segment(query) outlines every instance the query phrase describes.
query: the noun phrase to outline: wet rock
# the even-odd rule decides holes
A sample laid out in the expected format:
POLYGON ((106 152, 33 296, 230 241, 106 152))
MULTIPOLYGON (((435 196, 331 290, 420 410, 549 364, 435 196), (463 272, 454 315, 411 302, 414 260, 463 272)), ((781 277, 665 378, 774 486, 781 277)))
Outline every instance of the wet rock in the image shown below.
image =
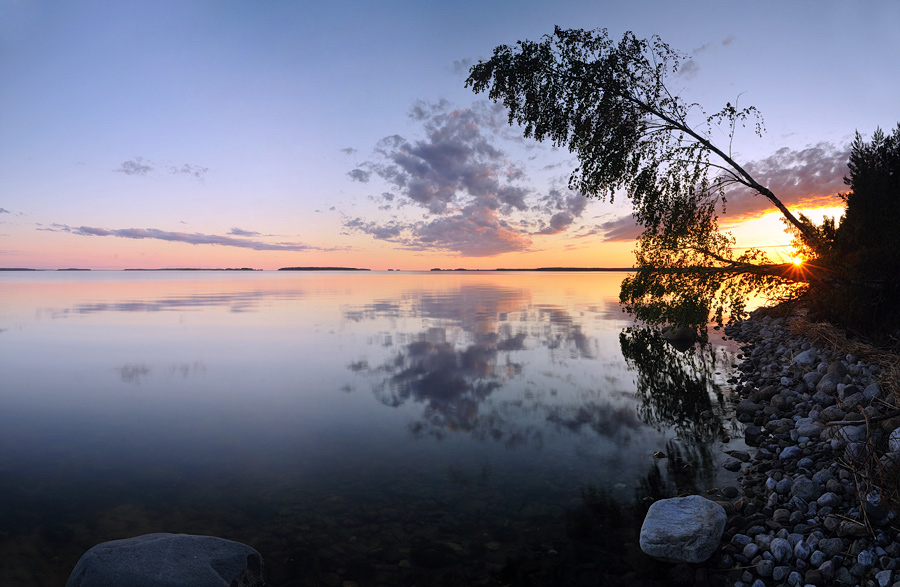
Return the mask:
POLYGON ((757 446, 761 439, 763 434, 762 429, 758 426, 750 425, 745 428, 744 432, 745 438, 745 443, 750 446, 757 446))
POLYGON ((743 415, 748 416, 753 416, 762 408, 759 404, 748 399, 744 399, 735 408, 735 413, 739 416, 743 415))
POLYGON ((740 470, 743 463, 738 459, 733 457, 729 457, 722 462, 722 467, 729 471, 735 472, 740 470))
POLYGON ((77 563, 66 583, 66 587, 157 587, 161 585, 168 587, 221 587, 228 584, 237 587, 264 587, 262 558, 256 550, 244 544, 215 537, 180 534, 158 533, 101 543, 88 550, 77 563))
POLYGON ((726 514, 721 506, 700 496, 689 496, 680 498, 663 499, 653 503, 649 508, 641 529, 639 541, 641 550, 649 556, 668 562, 700 563, 708 560, 719 545, 726 521, 726 514))

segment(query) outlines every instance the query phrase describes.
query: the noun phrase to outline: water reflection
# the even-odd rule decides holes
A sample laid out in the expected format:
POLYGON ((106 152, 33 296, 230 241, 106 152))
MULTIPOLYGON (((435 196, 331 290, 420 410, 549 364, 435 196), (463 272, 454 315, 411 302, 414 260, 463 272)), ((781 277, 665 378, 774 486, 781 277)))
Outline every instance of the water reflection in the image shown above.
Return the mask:
MULTIPOLYGON (((40 570, 54 554, 51 574, 30 584, 62 584, 80 554, 97 542, 146 532, 179 531, 220 535, 252 544, 263 553, 273 585, 339 584, 580 584, 582 572, 619 576, 648 568, 635 542, 644 499, 713 486, 718 423, 702 421, 705 413, 719 414, 712 387, 715 376, 697 374, 709 360, 675 353, 653 334, 639 332, 618 309, 616 291, 622 275, 434 274, 279 275, 256 272, 244 275, 46 275, 15 280, 1 276, 0 369, 4 377, 0 433, 0 554, 40 570)), ((0 567, 0 584, 26 584, 10 579, 0 567)))
POLYGON ((648 424, 661 427, 673 427, 684 437, 704 441, 718 439, 724 436, 722 417, 724 413, 724 400, 714 378, 717 367, 716 348, 710 344, 700 344, 680 350, 664 339, 658 329, 633 326, 623 330, 620 337, 622 353, 628 364, 637 374, 637 391, 642 400, 639 410, 642 420, 648 424))
MULTIPOLYGON (((154 369, 146 364, 126 364, 117 369, 123 382, 139 386, 143 381, 149 379, 154 369)), ((198 361, 191 363, 179 363, 170 365, 167 369, 163 370, 164 376, 168 378, 179 377, 182 379, 186 379, 200 375, 206 372, 206 367, 204 363, 198 361)))
POLYGON ((587 421, 582 417, 586 409, 595 413, 592 428, 601 435, 620 437, 617 431, 640 423, 628 407, 599 402, 586 406, 542 400, 547 391, 530 389, 514 397, 490 398, 494 393, 515 381, 520 389, 526 364, 543 370, 542 375, 562 380, 589 395, 599 392, 585 387, 587 382, 560 371, 558 366, 570 360, 595 360, 599 344, 583 331, 582 316, 576 316, 567 308, 533 301, 527 290, 483 283, 461 285, 458 290, 435 292, 406 292, 399 303, 377 300, 362 307, 348 307, 343 314, 351 322, 397 320, 414 318, 430 325, 423 332, 384 332, 371 343, 394 351, 386 360, 374 367, 365 360, 350 362, 347 369, 370 378, 374 395, 383 404, 394 408, 409 403, 422 405, 419 417, 408 425, 414 435, 442 438, 451 433, 465 433, 476 439, 500 441, 508 447, 528 446, 539 447, 543 444, 542 427, 548 422, 576 433, 587 421))
POLYGON ((295 291, 274 290, 272 291, 251 291, 214 293, 197 293, 181 296, 139 300, 126 300, 110 302, 97 302, 77 304, 71 308, 65 308, 50 312, 54 318, 61 318, 71 314, 85 315, 108 312, 166 312, 215 307, 227 307, 231 313, 257 311, 266 298, 289 300, 303 298, 304 292, 299 290, 295 291))
POLYGON ((637 497, 642 500, 652 500, 689 493, 715 486, 718 454, 714 441, 729 441, 729 436, 725 427, 725 404, 722 392, 716 381, 716 375, 731 359, 727 351, 706 341, 692 345, 672 345, 657 328, 631 326, 620 333, 620 345, 627 364, 637 372, 636 386, 641 402, 637 410, 644 423, 661 429, 674 428, 679 436, 667 439, 664 451, 659 452, 637 490, 637 497))

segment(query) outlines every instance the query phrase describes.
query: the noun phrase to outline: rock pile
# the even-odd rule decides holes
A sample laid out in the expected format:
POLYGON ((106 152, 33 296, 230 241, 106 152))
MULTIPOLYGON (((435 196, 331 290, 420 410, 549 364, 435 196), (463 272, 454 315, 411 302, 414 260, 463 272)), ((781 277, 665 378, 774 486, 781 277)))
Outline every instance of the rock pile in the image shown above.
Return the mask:
POLYGON ((791 333, 786 319, 758 315, 725 330, 733 338, 744 343, 740 376, 731 380, 741 399, 735 409, 737 420, 744 425, 745 442, 757 450, 750 460, 729 458, 723 465, 741 473, 742 496, 725 504, 728 517, 721 547, 711 562, 721 570, 731 570, 734 585, 741 587, 832 585, 900 586, 900 534, 890 526, 895 515, 888 495, 900 472, 900 422, 897 398, 886 396, 878 382, 879 366, 837 353, 791 333))

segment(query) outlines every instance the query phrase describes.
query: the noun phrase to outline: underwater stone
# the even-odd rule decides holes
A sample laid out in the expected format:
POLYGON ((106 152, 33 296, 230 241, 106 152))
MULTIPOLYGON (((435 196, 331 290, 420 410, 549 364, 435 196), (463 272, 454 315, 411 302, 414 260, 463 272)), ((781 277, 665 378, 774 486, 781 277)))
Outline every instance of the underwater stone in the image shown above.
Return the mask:
POLYGON ((66 583, 66 587, 157 587, 163 585, 167 587, 264 587, 262 556, 254 549, 244 544, 215 537, 180 534, 157 533, 101 543, 88 550, 79 560, 66 583))

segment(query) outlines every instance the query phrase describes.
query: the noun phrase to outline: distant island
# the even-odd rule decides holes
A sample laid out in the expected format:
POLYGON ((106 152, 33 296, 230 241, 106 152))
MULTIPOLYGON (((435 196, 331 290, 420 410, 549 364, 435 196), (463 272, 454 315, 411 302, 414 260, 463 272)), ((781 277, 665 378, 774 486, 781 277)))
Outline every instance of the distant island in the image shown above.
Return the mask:
POLYGON ((285 267, 283 268, 279 268, 278 271, 370 271, 370 269, 364 268, 336 267, 285 267))

